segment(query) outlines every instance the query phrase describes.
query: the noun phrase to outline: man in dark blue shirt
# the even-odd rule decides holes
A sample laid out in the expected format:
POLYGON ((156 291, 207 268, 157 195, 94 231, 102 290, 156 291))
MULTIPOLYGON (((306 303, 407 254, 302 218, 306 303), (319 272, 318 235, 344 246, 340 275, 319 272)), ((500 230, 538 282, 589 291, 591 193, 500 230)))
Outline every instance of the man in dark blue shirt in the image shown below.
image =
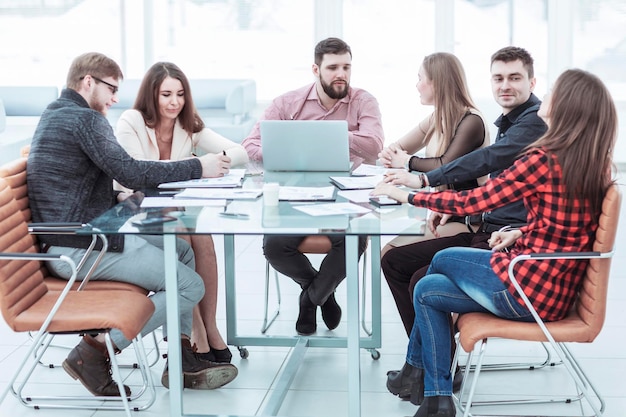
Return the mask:
MULTIPOLYGON (((535 86, 533 59, 526 50, 516 47, 505 47, 493 54, 491 60, 491 81, 494 98, 502 109, 502 113, 495 123, 498 128, 495 144, 479 149, 427 173, 416 175, 401 172, 392 183, 417 188, 460 183, 486 175, 496 177, 516 160, 528 146, 544 134, 548 126, 536 115, 541 102, 532 92, 535 86)), ((506 226, 515 227, 526 223, 527 212, 521 201, 483 214, 480 219, 473 219, 477 226, 469 226, 473 231, 452 236, 428 240, 392 248, 385 253, 381 261, 381 266, 392 293, 408 336, 411 331, 415 316, 412 301, 412 294, 415 284, 426 272, 433 256, 441 249, 454 246, 489 248, 487 241, 492 232, 506 226)), ((423 389, 422 375, 406 362, 401 371, 389 371, 387 385, 390 392, 403 398, 410 398, 415 405, 420 401, 419 388, 423 389)), ((448 217, 434 212, 427 225, 436 237, 438 224, 444 224, 448 217)))

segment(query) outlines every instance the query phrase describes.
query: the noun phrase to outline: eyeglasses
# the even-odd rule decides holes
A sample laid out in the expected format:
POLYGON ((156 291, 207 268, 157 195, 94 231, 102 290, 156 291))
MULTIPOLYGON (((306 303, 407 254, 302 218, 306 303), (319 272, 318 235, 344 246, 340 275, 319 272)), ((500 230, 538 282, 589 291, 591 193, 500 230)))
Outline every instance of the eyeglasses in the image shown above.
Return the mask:
MULTIPOLYGON (((112 94, 114 95, 118 92, 119 88, 119 87, 103 80, 92 75, 91 76, 92 78, 98 82, 100 82, 108 86, 112 94)), ((85 78, 85 76, 79 78, 81 79, 81 80, 85 78)))

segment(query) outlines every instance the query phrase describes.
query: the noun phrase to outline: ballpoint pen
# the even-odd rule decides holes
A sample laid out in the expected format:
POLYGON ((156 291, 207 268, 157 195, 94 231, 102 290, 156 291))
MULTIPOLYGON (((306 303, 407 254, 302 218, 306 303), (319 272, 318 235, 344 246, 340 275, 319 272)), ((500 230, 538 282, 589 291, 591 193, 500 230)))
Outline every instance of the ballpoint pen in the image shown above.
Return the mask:
POLYGON ((240 219, 248 219, 249 217, 249 215, 245 213, 225 212, 220 212, 219 215, 223 217, 226 217, 240 219))

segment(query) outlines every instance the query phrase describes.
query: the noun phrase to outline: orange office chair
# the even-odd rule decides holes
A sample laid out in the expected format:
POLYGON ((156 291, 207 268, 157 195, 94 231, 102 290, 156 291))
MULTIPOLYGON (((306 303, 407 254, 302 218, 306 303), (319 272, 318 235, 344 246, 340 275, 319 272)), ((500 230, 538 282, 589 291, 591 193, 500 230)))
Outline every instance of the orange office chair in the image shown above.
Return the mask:
POLYGON ((154 304, 143 294, 132 291, 107 290, 97 291, 71 291, 77 276, 76 264, 68 257, 39 253, 34 237, 30 234, 20 206, 14 198, 13 191, 5 180, 0 178, 0 307, 4 319, 15 332, 36 332, 26 356, 0 396, 1 403, 9 391, 24 405, 35 408, 123 409, 131 417, 129 400, 138 402, 138 406, 132 405, 135 410, 148 408, 155 400, 155 392, 143 345, 139 335, 142 328, 154 312, 154 304), (120 388, 121 397, 63 397, 37 396, 24 393, 35 368, 56 334, 104 332, 114 379, 120 388), (133 343, 143 377, 147 379, 145 386, 150 388, 146 402, 141 398, 146 391, 144 387, 130 398, 126 397, 113 346, 108 333, 113 328, 119 329, 133 343), (66 262, 72 270, 72 276, 62 291, 51 291, 45 283, 46 271, 43 261, 66 262))
MULTIPOLYGON (((29 146, 25 146, 22 150, 22 157, 0 166, 0 178, 6 180, 11 189, 26 222, 30 224, 32 220, 29 206, 27 182, 27 158, 30 148, 29 146)), ((86 280, 75 282, 71 290, 120 290, 137 292, 144 295, 148 295, 148 291, 141 287, 129 283, 118 281, 90 281, 87 277, 86 280)), ((49 289, 53 291, 61 291, 67 283, 66 280, 50 276, 45 272, 46 277, 45 282, 49 289)), ((151 336, 154 347, 152 356, 150 359, 150 367, 158 362, 159 358, 158 342, 154 331, 151 336)), ((55 229, 45 228, 44 232, 35 227, 30 229, 32 234, 47 233, 55 229)), ((119 365, 122 367, 138 368, 138 363, 133 363, 129 365, 119 365)), ((59 366, 51 363, 46 363, 44 366, 51 368, 59 366)), ((98 263, 94 263, 91 267, 93 271, 98 263)), ((77 266, 78 270, 82 269, 83 263, 77 266)), ((91 274, 91 270, 87 275, 88 278, 91 274)))
MULTIPOLYGON (((604 199, 600 219, 593 246, 593 252, 579 253, 560 253, 521 255, 514 258, 509 267, 509 277, 535 318, 535 322, 519 322, 508 320, 484 313, 470 313, 461 315, 458 320, 457 353, 462 348, 469 353, 466 367, 472 362, 473 356, 477 351, 478 355, 473 375, 466 372, 457 403, 464 412, 464 416, 469 416, 472 406, 500 404, 526 404, 530 403, 586 401, 594 412, 593 416, 601 416, 605 407, 603 398, 586 375, 567 345, 572 342, 585 343, 592 343, 603 327, 606 311, 608 282, 620 210, 621 196, 617 185, 613 185, 608 191, 604 199), (501 338, 548 343, 565 366, 577 389, 576 395, 559 398, 524 399, 493 402, 478 402, 473 400, 489 338, 501 338), (543 322, 538 315, 515 278, 513 269, 516 264, 527 260, 550 259, 556 258, 579 259, 590 259, 581 285, 576 303, 568 315, 562 320, 551 322, 543 322), (466 384, 470 383, 469 392, 465 398, 466 384)), ((454 359, 452 366, 453 371, 458 360, 458 354, 454 359)))

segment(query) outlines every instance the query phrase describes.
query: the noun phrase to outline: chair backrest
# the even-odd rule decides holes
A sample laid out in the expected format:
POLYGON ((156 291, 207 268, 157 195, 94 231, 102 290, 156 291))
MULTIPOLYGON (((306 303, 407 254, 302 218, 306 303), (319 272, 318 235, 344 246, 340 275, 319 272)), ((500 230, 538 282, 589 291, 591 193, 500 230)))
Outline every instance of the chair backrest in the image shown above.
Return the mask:
MULTIPOLYGON (((608 284, 610 272, 611 258, 594 258, 589 261, 579 292, 576 302, 568 316, 561 320, 546 323, 546 327, 556 342, 592 342, 600 332, 604 324, 606 311, 608 284)), ((472 350, 476 342, 487 337, 499 337, 518 340, 539 341, 547 340, 540 328, 535 322, 530 323, 516 322, 500 318, 490 314, 480 313, 468 313, 460 316, 457 325, 460 331, 460 340, 464 350, 468 352, 472 350)), ((613 185, 607 192, 603 202, 601 215, 593 246, 593 252, 609 253, 613 250, 617 231, 621 202, 621 194, 617 185, 613 185)))
MULTIPOLYGON (((0 259, 0 307, 3 316, 8 325, 12 327, 15 318, 47 293, 48 289, 43 280, 43 273, 39 261, 15 260, 0 259)), ((13 191, 5 179, 0 178, 0 252, 21 253, 38 253, 33 237, 29 234, 27 225, 20 207, 14 197, 13 191)))
POLYGON ((4 179, 12 189, 15 198, 24 216, 24 220, 28 223, 31 222, 31 212, 29 207, 27 183, 27 157, 22 157, 0 166, 0 178, 4 179))
MULTIPOLYGON (((27 157, 24 156, 0 166, 0 178, 4 179, 10 187, 26 223, 31 223, 32 219, 29 204, 27 182, 27 157)), ((118 281, 108 281, 91 281, 83 288, 91 290, 128 290, 145 294, 149 293, 145 289, 129 283, 118 281)), ((49 290, 54 291, 61 291, 68 282, 64 279, 52 277, 44 264, 40 264, 45 283, 49 290)), ((38 250, 36 235, 30 234, 34 247, 38 250)), ((72 288, 75 289, 80 286, 80 282, 76 282, 72 288)), ((28 155, 29 149, 25 149, 25 154, 28 155)))
MULTIPOLYGON (((590 260, 579 294, 575 307, 576 312, 575 316, 585 324, 586 332, 580 334, 579 342, 592 342, 600 332, 605 320, 609 275, 612 258, 595 258, 590 260)), ((599 220, 599 225, 594 239, 593 251, 604 253, 611 252, 614 248, 620 212, 621 198, 618 185, 613 185, 607 192, 602 205, 602 213, 599 220)))

